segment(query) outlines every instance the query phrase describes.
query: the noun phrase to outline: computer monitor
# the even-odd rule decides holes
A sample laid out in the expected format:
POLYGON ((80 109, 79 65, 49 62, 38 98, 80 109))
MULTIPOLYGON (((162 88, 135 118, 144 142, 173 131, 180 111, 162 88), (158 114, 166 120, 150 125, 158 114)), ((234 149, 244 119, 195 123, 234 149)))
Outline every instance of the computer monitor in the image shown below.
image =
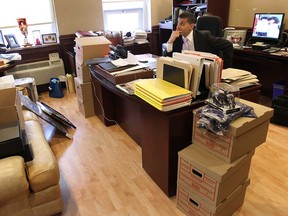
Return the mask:
POLYGON ((252 38, 254 38, 258 43, 258 41, 271 42, 277 42, 280 40, 282 32, 285 14, 283 13, 255 13, 254 18, 252 30, 252 38))

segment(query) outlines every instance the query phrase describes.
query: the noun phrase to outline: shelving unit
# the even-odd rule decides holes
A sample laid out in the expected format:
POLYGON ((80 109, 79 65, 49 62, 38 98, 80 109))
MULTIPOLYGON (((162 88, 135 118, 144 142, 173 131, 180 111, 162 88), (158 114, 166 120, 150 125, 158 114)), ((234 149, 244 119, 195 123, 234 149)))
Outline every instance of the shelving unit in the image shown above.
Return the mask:
POLYGON ((176 8, 183 10, 191 10, 197 14, 202 15, 206 12, 221 17, 222 21, 222 24, 223 28, 227 27, 228 25, 229 11, 230 4, 230 0, 190 0, 192 1, 184 0, 173 0, 173 8, 172 21, 167 22, 163 23, 159 23, 159 40, 160 44, 167 42, 170 36, 172 29, 176 29, 177 20, 177 16, 176 18, 174 11, 175 13, 176 8), (200 7, 203 6, 203 8, 200 7))

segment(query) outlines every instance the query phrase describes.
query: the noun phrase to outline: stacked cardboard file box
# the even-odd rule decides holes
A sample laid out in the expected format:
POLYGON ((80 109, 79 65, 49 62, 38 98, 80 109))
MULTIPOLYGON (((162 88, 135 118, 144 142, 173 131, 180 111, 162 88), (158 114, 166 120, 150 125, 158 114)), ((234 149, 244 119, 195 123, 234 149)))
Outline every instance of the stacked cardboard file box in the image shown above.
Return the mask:
POLYGON ((24 118, 22 110, 20 96, 20 92, 16 90, 15 85, 14 79, 12 75, 8 75, 0 78, 0 132, 0 158, 8 157, 15 155, 19 155, 23 157, 25 161, 29 161, 33 159, 33 153, 31 149, 26 135, 24 118))
POLYGON ((187 215, 232 215, 243 204, 245 196, 246 189, 250 182, 249 175, 251 160, 256 147, 265 142, 268 130, 270 119, 273 115, 273 109, 266 107, 244 100, 239 101, 253 107, 257 118, 241 117, 237 119, 230 124, 228 132, 224 132, 223 136, 213 134, 208 131, 201 130, 197 126, 198 116, 194 110, 194 116, 192 142, 193 144, 179 152, 178 173, 177 198, 177 207, 187 215))
POLYGON ((76 92, 78 104, 79 111, 83 114, 85 118, 89 117, 94 116, 94 106, 92 90, 92 86, 90 78, 89 66, 85 64, 86 60, 96 58, 101 58, 108 54, 109 50, 109 45, 112 43, 108 39, 102 36, 97 37, 89 37, 75 38, 75 42, 76 44, 75 48, 76 58, 76 68, 77 76, 75 79, 76 92))

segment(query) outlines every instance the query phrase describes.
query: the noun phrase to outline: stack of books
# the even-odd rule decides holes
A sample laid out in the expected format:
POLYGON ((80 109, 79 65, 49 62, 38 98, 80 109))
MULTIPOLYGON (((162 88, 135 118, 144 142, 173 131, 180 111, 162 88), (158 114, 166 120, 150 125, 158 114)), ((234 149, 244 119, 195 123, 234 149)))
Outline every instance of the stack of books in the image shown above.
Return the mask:
POLYGON ((134 94, 136 95, 145 101, 159 110, 164 111, 168 111, 180 108, 186 106, 190 106, 192 97, 192 92, 186 89, 166 81, 161 79, 155 79, 143 79, 135 82, 135 90, 134 94))
POLYGON ((258 80, 257 76, 248 71, 232 68, 229 68, 222 70, 221 82, 227 83, 233 86, 240 88, 244 88, 250 86, 259 84, 259 80, 258 80))
POLYGON ((139 31, 135 31, 135 36, 134 34, 135 39, 135 43, 139 44, 148 43, 147 37, 147 33, 146 31, 138 30, 139 31))
POLYGON ((124 36, 123 39, 123 45, 126 46, 133 45, 135 41, 135 38, 133 36, 127 37, 129 36, 124 36))

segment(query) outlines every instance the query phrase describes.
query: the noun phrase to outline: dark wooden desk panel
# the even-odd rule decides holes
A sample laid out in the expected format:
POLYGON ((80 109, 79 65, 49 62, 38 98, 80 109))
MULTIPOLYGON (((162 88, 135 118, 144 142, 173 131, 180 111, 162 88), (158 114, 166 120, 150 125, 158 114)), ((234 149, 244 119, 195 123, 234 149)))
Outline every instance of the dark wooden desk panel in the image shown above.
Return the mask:
POLYGON ((263 52, 259 51, 254 51, 250 49, 245 49, 241 50, 237 49, 234 49, 233 67, 249 71, 257 76, 262 86, 261 90, 261 94, 272 98, 273 92, 273 83, 280 80, 285 80, 288 84, 288 57, 278 56, 263 52))
MULTIPOLYGON (((95 110, 96 114, 103 123, 107 126, 118 123, 136 143, 142 147, 142 165, 144 169, 163 191, 168 196, 174 196, 176 193, 177 180, 178 152, 191 144, 192 134, 193 110, 203 105, 204 101, 195 102, 190 106, 185 107, 167 112, 161 112, 136 96, 130 96, 116 88, 114 84, 108 81, 97 72, 97 67, 90 67, 91 78, 92 80, 95 110)), ((257 85, 240 90, 240 97, 246 99, 250 98, 257 102, 261 85, 257 85)))
POLYGON ((192 110, 204 104, 202 103, 196 103, 191 106, 182 108, 168 112, 161 112, 136 96, 130 96, 119 90, 110 82, 90 68, 91 75, 94 92, 95 113, 106 126, 113 125, 116 121, 135 141, 142 147, 142 159, 143 167, 149 175, 168 196, 173 196, 176 194, 177 178, 178 152, 179 151, 191 144, 192 134, 192 119, 193 117, 192 110), (106 120, 109 119, 114 121, 106 120))

